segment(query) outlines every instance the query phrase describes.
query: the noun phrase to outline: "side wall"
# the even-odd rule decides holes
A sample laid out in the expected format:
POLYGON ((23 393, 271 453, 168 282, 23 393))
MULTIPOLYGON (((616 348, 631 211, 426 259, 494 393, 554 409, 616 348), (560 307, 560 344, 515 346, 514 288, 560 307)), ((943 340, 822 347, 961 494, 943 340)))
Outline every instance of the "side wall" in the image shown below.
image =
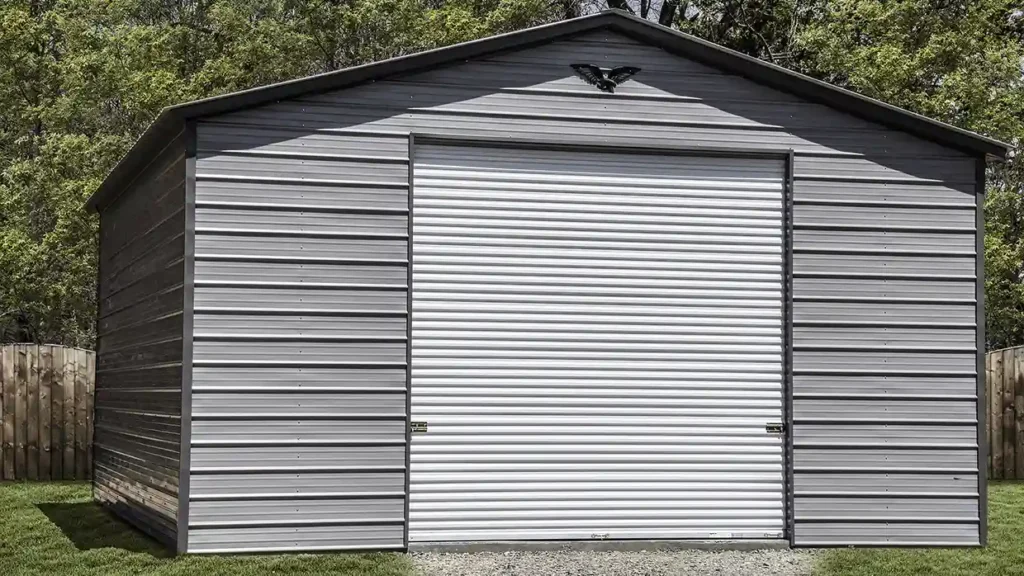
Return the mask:
MULTIPOLYGON (((210 506, 192 514, 192 523, 245 520, 244 511, 301 510, 311 501, 321 513, 306 519, 401 519, 401 511, 369 498, 355 516, 348 496, 355 491, 401 491, 404 370, 406 139, 410 132, 503 140, 517 138, 584 144, 706 146, 795 152, 793 285, 794 509, 790 528, 795 544, 977 544, 979 540, 979 488, 976 426, 975 158, 783 93, 605 30, 528 49, 221 116, 201 123, 197 253, 196 416, 193 431, 194 498, 211 498, 210 506), (641 66, 643 71, 611 94, 599 92, 572 75, 571 62, 641 66), (281 505, 284 492, 316 500, 281 505), (301 401, 323 387, 316 409, 301 401), (288 464, 280 464, 275 449, 289 455, 288 464)), ((196 534, 228 534, 212 548, 264 546, 291 516, 281 516, 266 528, 196 529, 196 534)), ((392 542, 374 525, 348 534, 324 529, 337 539, 323 545, 379 545, 392 542)))
POLYGON ((177 530, 182 359, 182 335, 185 226, 185 147, 183 134, 173 140, 129 188, 100 212, 98 333, 96 371, 94 457, 94 498, 173 549, 177 546, 177 530))

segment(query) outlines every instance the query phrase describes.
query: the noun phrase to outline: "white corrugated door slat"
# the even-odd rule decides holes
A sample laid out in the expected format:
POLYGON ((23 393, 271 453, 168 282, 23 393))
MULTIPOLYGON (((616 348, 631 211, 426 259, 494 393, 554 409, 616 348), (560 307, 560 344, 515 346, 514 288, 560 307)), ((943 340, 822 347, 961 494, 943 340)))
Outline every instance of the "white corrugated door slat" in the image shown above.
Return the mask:
POLYGON ((412 422, 427 422, 427 432, 412 434, 409 542, 581 539, 730 539, 783 536, 783 462, 781 437, 766 434, 765 424, 782 421, 782 273, 783 164, 782 160, 499 148, 435 144, 416 146, 413 190, 412 422))

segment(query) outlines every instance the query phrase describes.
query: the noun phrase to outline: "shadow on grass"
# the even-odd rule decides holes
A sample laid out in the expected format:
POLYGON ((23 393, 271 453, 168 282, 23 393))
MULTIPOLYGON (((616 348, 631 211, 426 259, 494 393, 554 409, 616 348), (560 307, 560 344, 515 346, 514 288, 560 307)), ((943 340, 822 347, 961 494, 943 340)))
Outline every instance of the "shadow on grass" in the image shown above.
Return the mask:
POLYGON ((75 546, 79 550, 90 550, 104 548, 115 548, 137 553, 142 553, 161 558, 170 556, 169 552, 156 541, 141 533, 94 502, 80 502, 76 503, 37 503, 37 507, 75 546))

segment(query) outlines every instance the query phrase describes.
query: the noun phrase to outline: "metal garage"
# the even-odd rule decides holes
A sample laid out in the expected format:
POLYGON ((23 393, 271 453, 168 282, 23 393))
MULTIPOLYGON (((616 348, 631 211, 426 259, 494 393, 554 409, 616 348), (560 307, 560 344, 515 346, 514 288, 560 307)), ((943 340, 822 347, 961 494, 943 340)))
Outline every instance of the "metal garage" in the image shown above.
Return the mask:
POLYGON ((101 215, 94 493, 96 499, 180 553, 406 549, 457 543, 626 541, 909 546, 982 546, 986 539, 983 414, 979 407, 983 342, 982 213, 985 161, 1006 157, 1007 145, 897 109, 612 10, 539 28, 166 109, 88 202, 101 215), (580 72, 628 67, 632 76, 610 87, 580 72))

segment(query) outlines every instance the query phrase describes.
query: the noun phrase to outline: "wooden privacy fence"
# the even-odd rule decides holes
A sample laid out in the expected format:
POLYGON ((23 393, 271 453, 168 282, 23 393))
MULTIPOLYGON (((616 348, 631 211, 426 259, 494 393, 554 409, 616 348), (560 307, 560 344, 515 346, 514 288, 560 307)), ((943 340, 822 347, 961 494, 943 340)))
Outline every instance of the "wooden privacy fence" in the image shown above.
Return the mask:
POLYGON ((986 356, 986 367, 987 395, 986 400, 987 414, 986 423, 989 445, 989 477, 995 479, 1024 479, 1024 346, 989 352, 986 356))
POLYGON ((0 480, 58 480, 87 479, 91 476, 92 422, 95 354, 91 351, 54 345, 15 344, 0 346, 0 414, 2 418, 0 429, 0 480))

